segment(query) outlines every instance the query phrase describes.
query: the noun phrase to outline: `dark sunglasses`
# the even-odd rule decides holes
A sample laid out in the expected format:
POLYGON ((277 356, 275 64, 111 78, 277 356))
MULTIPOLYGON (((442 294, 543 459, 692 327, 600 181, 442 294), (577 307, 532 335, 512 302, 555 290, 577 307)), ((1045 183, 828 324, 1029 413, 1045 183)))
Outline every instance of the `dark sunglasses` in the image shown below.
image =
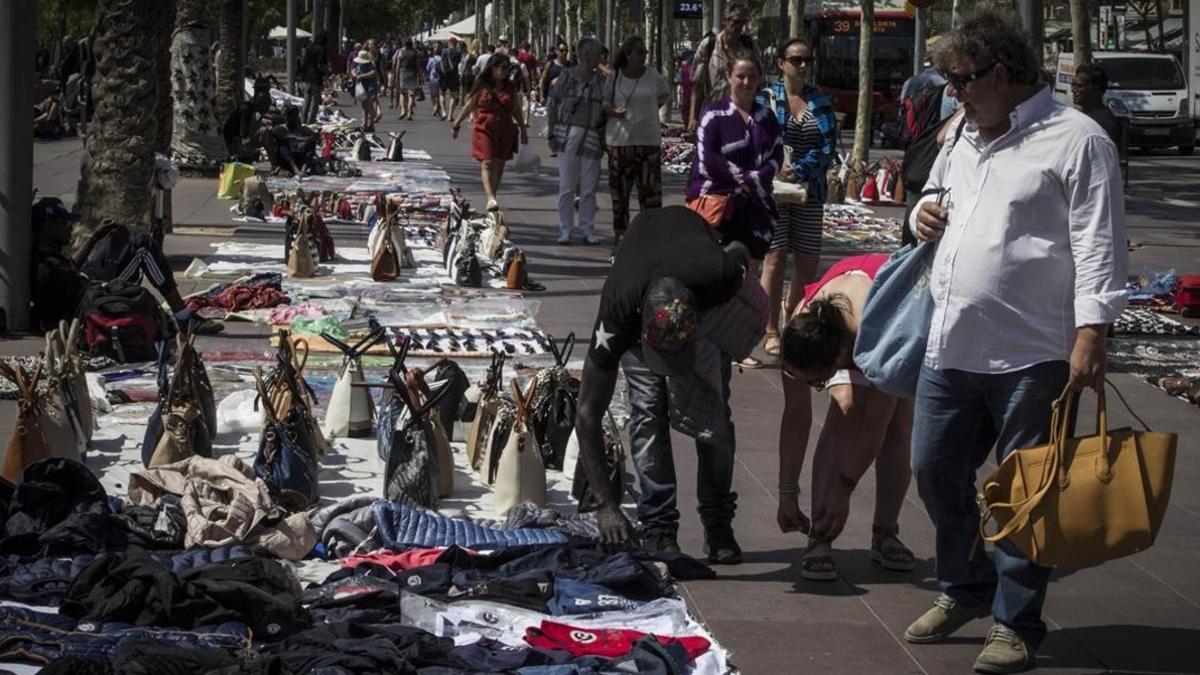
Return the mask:
POLYGON ((815 57, 809 56, 787 56, 784 60, 791 65, 799 67, 799 66, 813 63, 815 57))
POLYGON ((999 62, 998 61, 970 73, 959 74, 948 71, 943 71, 943 77, 957 89, 962 89, 972 82, 986 76, 999 62))

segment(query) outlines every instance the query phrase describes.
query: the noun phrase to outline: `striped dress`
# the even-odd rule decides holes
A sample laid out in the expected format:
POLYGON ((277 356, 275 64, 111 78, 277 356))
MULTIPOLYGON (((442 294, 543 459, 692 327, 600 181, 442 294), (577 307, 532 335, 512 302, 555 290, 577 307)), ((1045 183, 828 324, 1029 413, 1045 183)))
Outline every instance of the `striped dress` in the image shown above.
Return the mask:
MULTIPOLYGON (((780 204, 778 221, 770 247, 772 251, 787 251, 793 253, 820 254, 822 246, 823 203, 811 195, 809 201, 802 204, 780 204)), ((789 115, 784 131, 784 143, 791 148, 793 157, 802 157, 812 149, 824 147, 824 140, 817 120, 810 105, 799 120, 789 115)))

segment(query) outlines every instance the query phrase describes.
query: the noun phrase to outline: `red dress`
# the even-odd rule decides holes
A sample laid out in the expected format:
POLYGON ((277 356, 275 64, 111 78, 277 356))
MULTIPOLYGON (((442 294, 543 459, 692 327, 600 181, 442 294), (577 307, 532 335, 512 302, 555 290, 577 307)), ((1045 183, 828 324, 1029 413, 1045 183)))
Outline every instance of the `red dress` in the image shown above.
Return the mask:
POLYGON ((509 160, 516 154, 518 142, 518 133, 515 119, 516 95, 512 87, 506 86, 495 91, 485 88, 480 90, 476 97, 476 107, 471 142, 472 156, 477 160, 509 160))

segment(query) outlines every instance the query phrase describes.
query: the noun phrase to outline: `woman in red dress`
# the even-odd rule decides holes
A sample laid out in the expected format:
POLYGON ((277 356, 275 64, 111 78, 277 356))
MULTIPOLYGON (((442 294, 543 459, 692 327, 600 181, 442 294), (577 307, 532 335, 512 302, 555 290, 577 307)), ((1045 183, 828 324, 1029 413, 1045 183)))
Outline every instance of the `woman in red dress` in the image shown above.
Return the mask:
POLYGON ((457 138, 463 119, 475 112, 471 142, 472 156, 481 162, 481 176, 488 211, 499 211, 497 196, 506 161, 514 156, 518 148, 518 135, 520 144, 528 144, 527 125, 518 108, 518 84, 510 76, 512 63, 506 54, 496 53, 487 61, 485 70, 479 74, 462 110, 452 125, 452 137, 457 138))

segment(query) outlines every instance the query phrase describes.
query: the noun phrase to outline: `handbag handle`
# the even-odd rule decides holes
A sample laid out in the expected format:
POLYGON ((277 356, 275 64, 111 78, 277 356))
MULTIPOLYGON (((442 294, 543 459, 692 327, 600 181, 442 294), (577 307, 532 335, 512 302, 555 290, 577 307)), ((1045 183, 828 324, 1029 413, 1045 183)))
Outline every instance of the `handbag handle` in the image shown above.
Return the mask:
POLYGON ((511 385, 514 395, 514 402, 517 409, 516 422, 528 426, 531 418, 531 411, 532 403, 537 387, 537 379, 535 378, 530 381, 529 391, 527 395, 523 395, 519 386, 516 378, 512 378, 511 385))

